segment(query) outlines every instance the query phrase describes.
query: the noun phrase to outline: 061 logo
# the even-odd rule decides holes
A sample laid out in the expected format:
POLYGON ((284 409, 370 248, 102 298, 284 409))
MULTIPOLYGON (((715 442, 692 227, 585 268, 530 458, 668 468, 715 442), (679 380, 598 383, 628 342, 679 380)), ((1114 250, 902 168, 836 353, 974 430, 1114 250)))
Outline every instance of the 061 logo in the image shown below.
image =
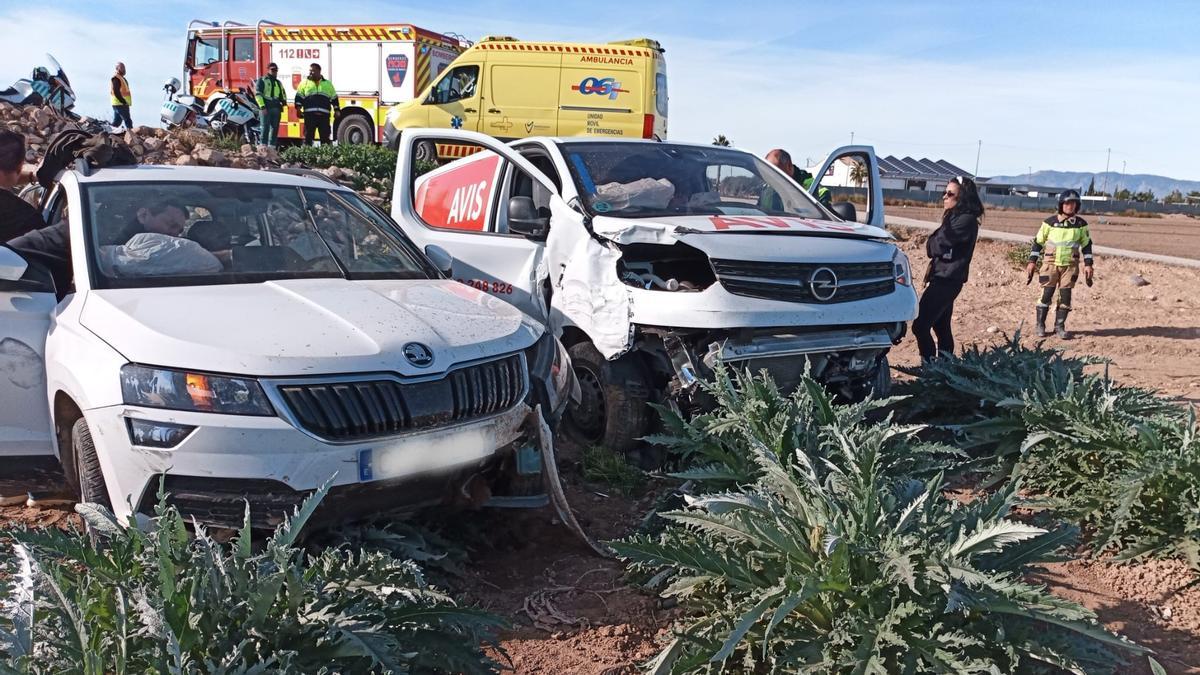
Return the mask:
POLYGON ((621 88, 621 83, 615 81, 615 78, 609 77, 604 78, 586 77, 577 85, 572 85, 571 89, 586 95, 595 94, 603 96, 607 96, 611 99, 616 99, 619 93, 626 93, 629 91, 621 88))

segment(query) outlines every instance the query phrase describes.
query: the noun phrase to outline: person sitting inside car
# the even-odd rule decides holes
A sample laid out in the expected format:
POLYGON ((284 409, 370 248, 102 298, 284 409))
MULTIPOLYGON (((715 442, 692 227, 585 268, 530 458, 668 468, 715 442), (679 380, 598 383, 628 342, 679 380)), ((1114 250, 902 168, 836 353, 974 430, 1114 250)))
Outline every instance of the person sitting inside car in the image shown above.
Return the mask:
POLYGON ((183 237, 187 224, 187 210, 181 206, 168 200, 158 200, 136 210, 137 232, 122 244, 100 247, 101 267, 113 275, 130 277, 147 276, 182 276, 220 272, 223 266, 219 259, 200 244, 183 237))

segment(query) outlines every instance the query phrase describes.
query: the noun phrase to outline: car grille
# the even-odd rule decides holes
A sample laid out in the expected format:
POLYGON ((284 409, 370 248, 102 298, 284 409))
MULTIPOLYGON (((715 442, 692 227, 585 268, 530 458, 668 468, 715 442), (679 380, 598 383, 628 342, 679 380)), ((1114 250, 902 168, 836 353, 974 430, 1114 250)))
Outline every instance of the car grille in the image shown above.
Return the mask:
POLYGON ((278 391, 296 421, 302 428, 323 439, 344 442, 440 427, 481 418, 509 409, 521 400, 526 390, 526 375, 523 361, 518 354, 509 357, 456 370, 438 380, 408 383, 388 378, 365 380, 280 385, 278 391))
POLYGON ((736 295, 793 302, 830 304, 874 298, 892 293, 895 286, 895 274, 892 262, 864 263, 787 263, 743 261, 712 259, 712 265, 719 281, 726 290, 736 295), (823 268, 833 271, 837 278, 837 287, 828 299, 816 296, 810 282, 814 273, 823 268))

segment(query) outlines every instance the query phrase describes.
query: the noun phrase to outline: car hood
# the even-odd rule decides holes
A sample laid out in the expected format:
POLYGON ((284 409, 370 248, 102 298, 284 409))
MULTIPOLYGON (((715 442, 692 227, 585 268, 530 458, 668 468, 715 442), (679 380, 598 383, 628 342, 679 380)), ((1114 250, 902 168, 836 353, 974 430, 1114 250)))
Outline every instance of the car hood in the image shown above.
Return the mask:
POLYGON ((792 237, 796 236, 861 239, 892 239, 892 235, 884 229, 859 223, 789 217, 757 215, 704 215, 642 218, 619 218, 608 216, 596 216, 592 222, 592 229, 596 234, 621 244, 638 243, 672 243, 687 235, 701 235, 713 238, 736 235, 769 236, 771 240, 763 242, 764 247, 769 247, 781 237, 792 237))
POLYGON ((251 284, 99 290, 89 292, 80 322, 132 362, 168 367, 257 376, 290 376, 381 371, 416 377, 443 372, 453 365, 521 350, 533 344, 544 331, 543 326, 507 303, 453 281, 352 281, 336 279, 306 279, 251 284), (419 342, 431 350, 434 362, 422 369, 410 364, 402 352, 405 344, 419 342))

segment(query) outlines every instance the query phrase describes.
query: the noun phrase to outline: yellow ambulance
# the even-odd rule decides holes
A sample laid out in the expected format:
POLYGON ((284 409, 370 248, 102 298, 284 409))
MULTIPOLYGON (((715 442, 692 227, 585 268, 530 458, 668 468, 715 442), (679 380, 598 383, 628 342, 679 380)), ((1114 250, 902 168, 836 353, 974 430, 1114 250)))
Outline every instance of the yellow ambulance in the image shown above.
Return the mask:
MULTIPOLYGON (((405 128, 450 128, 477 131, 506 140, 532 136, 588 136, 610 138, 667 138, 668 95, 664 51, 657 41, 644 38, 601 44, 527 42, 508 37, 485 37, 451 62, 416 98, 391 108, 386 118, 384 135, 387 146, 395 149, 405 128)), ((419 159, 433 159, 433 148, 418 148, 419 159)))

